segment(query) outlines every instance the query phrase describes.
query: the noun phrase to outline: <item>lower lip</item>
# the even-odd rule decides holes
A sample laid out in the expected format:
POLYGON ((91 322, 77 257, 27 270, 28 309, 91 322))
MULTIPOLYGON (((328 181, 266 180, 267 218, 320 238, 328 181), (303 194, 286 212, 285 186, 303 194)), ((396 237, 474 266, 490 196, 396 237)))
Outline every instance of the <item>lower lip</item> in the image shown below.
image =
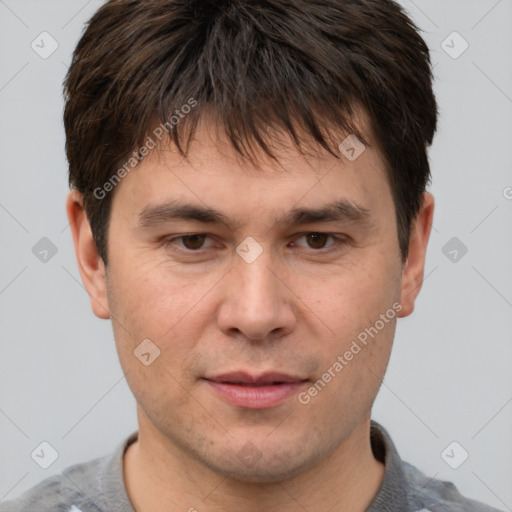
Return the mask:
POLYGON ((275 407, 279 405, 290 397, 298 393, 301 388, 306 385, 306 381, 301 381, 263 386, 247 386, 236 384, 216 382, 215 381, 205 380, 222 398, 230 403, 239 407, 251 409, 261 409, 275 407))

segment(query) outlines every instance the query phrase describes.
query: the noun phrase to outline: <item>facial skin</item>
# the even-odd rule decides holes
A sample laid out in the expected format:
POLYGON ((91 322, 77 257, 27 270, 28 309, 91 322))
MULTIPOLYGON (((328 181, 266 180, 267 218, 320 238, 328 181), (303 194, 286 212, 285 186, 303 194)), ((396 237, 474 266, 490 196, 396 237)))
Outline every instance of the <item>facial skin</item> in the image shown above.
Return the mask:
POLYGON ((173 510, 291 510, 325 511, 340 503, 344 510, 366 510, 382 482, 383 467, 372 455, 369 439, 370 412, 388 363, 397 319, 411 314, 423 278, 425 254, 432 222, 434 198, 426 192, 423 207, 412 227, 409 258, 402 267, 393 202, 380 154, 372 143, 355 161, 338 160, 324 152, 321 157, 303 156, 290 144, 279 150, 280 167, 262 156, 258 169, 239 160, 227 141, 214 135, 210 122, 201 122, 187 161, 170 149, 153 150, 115 189, 108 238, 108 266, 107 271, 97 253, 78 192, 70 192, 67 204, 79 268, 96 316, 112 320, 117 349, 126 378, 138 404, 139 438, 125 453, 124 467, 127 490, 137 512, 173 510), (273 407, 251 408, 234 405, 218 394, 205 377, 237 371, 257 376, 273 370, 308 380, 283 402, 273 407), (374 324, 397 302, 402 310, 375 335, 307 404, 300 403, 298 393, 308 391, 349 348, 359 334, 374 324), (367 219, 291 224, 275 221, 296 208, 319 209, 338 200, 367 209, 367 219), (176 200, 223 213, 225 224, 146 215, 146 222, 141 221, 144 210, 176 200), (160 356, 147 367, 134 356, 134 349, 146 338, 160 349, 160 356), (235 250, 248 237, 255 239, 263 251, 254 262, 248 264, 235 250), (208 235, 204 238, 172 239, 195 233, 208 235), (315 237, 313 233, 326 233, 333 236, 315 237))

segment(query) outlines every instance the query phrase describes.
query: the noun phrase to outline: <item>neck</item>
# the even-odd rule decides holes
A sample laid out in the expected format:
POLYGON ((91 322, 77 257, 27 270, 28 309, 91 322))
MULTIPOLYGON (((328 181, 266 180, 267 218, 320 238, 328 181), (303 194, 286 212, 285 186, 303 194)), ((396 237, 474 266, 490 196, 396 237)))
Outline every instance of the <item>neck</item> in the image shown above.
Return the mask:
POLYGON ((284 481, 268 484, 250 483, 215 473, 173 444, 154 428, 148 419, 139 416, 139 433, 137 441, 128 448, 124 457, 124 478, 128 494, 136 512, 165 512, 172 510, 215 512, 240 509, 249 512, 290 512, 303 509, 313 512, 329 510, 336 505, 342 510, 365 511, 370 505, 378 491, 384 477, 384 467, 373 455, 370 442, 370 418, 365 418, 331 454, 299 475, 284 481))

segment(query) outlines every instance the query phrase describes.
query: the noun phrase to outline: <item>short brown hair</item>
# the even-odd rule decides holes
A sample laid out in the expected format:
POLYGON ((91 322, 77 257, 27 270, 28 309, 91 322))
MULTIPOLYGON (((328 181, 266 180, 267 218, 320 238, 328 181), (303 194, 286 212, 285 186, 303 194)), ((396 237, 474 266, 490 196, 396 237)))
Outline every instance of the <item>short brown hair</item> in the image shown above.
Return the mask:
POLYGON ((170 116, 193 99, 196 107, 167 132, 181 154, 185 157, 199 118, 208 110, 213 112, 239 155, 252 157, 255 144, 273 158, 268 139, 269 127, 287 132, 299 149, 303 146, 297 128, 336 157, 342 158, 326 127, 333 127, 346 134, 353 133, 365 140, 353 122, 354 107, 361 106, 368 117, 386 165, 396 211, 399 245, 403 261, 407 257, 411 222, 421 207, 422 195, 431 178, 426 147, 431 145, 437 125, 437 106, 432 87, 432 71, 428 48, 412 21, 394 0, 109 0, 91 18, 77 46, 64 84, 66 100, 64 118, 70 185, 81 193, 99 254, 107 264, 107 231, 113 192, 100 197, 93 192, 111 180, 117 169, 142 145, 157 121, 168 127, 170 116))

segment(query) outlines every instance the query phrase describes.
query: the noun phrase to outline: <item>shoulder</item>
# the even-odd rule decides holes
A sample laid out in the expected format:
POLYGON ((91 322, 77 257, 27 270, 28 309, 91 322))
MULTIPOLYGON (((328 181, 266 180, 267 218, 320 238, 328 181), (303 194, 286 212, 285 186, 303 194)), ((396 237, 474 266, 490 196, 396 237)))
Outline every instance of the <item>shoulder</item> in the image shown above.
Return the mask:
POLYGON ((372 421, 371 428, 371 437, 372 449, 376 458, 385 464, 385 472, 383 482, 375 499, 368 512, 396 511, 405 512, 501 512, 496 509, 474 500, 464 497, 452 482, 428 477, 414 466, 402 460, 388 432, 378 422, 372 421))
POLYGON ((427 477, 419 469, 406 462, 402 462, 403 468, 408 487, 409 498, 415 502, 427 512, 500 512, 499 510, 488 506, 480 502, 464 497, 452 482, 427 477))
POLYGON ((105 456, 87 462, 73 465, 65 469, 62 473, 48 477, 24 493, 19 497, 11 501, 1 502, 0 509, 3 512, 61 512, 101 512, 100 506, 95 499, 100 493, 100 476, 110 456, 105 456))

